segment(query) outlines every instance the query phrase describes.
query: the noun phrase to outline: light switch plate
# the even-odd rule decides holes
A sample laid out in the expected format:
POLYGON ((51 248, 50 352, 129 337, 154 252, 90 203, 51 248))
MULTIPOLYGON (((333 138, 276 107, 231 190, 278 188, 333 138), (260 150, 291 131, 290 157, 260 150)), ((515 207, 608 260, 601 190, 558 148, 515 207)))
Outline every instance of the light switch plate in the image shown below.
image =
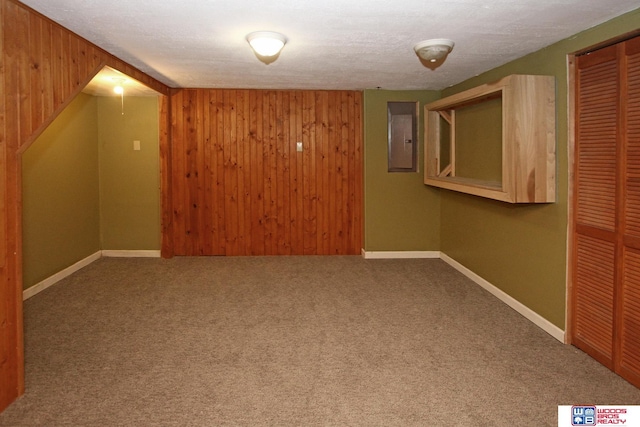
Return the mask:
POLYGON ((134 140, 133 143, 133 150, 135 151, 139 151, 141 149, 140 146, 140 141, 138 140, 134 140))
POLYGON ((303 143, 301 142, 297 142, 296 144, 296 148, 297 152, 302 152, 303 150, 303 143))

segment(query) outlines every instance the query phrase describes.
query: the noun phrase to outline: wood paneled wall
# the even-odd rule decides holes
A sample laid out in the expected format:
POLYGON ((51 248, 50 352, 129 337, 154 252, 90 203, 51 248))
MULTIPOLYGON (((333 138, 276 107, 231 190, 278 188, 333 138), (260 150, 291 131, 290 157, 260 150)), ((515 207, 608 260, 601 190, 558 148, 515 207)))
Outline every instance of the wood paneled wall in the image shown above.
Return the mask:
MULTIPOLYGON (((10 0, 0 0, 0 80, 2 84, 0 95, 0 411, 24 392, 22 325, 22 291, 20 154, 51 122, 82 89, 101 68, 106 65, 123 72, 161 93, 168 94, 168 87, 95 46, 16 1, 10 0)), ((166 131, 161 137, 161 145, 167 146, 166 131)), ((162 159, 167 165, 170 160, 162 159)))
POLYGON ((362 227, 362 93, 352 91, 287 91, 186 89, 174 92, 171 97, 172 125, 172 152, 173 242, 175 255, 359 254, 361 249, 362 227), (296 151, 297 142, 302 142, 303 152, 296 151))

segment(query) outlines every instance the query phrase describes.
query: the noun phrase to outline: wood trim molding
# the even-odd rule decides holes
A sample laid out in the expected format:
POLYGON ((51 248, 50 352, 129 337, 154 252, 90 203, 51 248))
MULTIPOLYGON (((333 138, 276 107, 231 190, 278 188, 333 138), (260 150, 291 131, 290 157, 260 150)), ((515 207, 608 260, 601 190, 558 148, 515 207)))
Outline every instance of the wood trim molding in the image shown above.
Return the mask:
POLYGON ((570 320, 572 316, 572 299, 574 275, 572 267, 575 256, 574 248, 575 248, 573 237, 576 226, 574 219, 574 208, 575 158, 575 128, 576 122, 575 87, 576 77, 575 54, 569 54, 567 57, 567 156, 568 160, 567 217, 566 280, 565 303, 565 344, 571 344, 572 328, 572 324, 570 320))
POLYGON ((600 49, 608 47, 633 38, 640 35, 640 29, 628 32, 607 40, 574 52, 571 56, 575 58, 577 56, 583 55, 600 49))
POLYGON ((158 258, 162 255, 160 250, 101 250, 101 256, 106 257, 111 257, 134 258, 158 258))
POLYGON ((170 258, 174 256, 173 229, 173 224, 172 220, 173 216, 172 181, 172 161, 171 157, 172 143, 170 134, 171 124, 171 104, 169 95, 164 95, 159 97, 159 144, 160 170, 161 217, 161 255, 165 258, 170 258))
POLYGON ((362 248, 362 257, 365 259, 417 259, 422 258, 427 259, 436 258, 440 258, 440 251, 366 251, 362 248))

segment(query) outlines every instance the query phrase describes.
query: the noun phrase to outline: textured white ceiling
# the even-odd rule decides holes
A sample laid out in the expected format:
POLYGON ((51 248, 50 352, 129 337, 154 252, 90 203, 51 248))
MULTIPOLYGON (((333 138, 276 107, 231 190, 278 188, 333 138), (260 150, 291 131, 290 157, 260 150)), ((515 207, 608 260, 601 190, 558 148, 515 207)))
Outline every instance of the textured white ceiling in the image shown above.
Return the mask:
POLYGON ((22 0, 29 6, 152 76, 172 87, 207 88, 316 89, 442 89, 534 51, 638 7, 638 0, 366 0, 113 0, 106 2, 79 0, 22 0), (268 65, 258 60, 244 39, 247 34, 258 29, 282 32, 289 40, 277 60, 268 65), (413 51, 414 43, 430 38, 451 38, 457 45, 442 66, 433 70, 423 65, 413 51))

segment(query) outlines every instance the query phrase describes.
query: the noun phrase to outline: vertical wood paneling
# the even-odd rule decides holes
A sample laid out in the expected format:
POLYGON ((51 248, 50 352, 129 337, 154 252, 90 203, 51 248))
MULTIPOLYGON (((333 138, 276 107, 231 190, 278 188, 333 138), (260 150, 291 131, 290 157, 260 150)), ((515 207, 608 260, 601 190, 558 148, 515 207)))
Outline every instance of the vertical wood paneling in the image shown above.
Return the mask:
MULTIPOLYGON (((7 103, 8 99, 6 89, 5 52, 5 41, 4 26, 0 30, 0 51, 2 54, 0 57, 0 81, 4 83, 3 90, 3 94, 0 98, 0 166, 7 165, 6 156, 7 150, 6 143, 7 127, 6 116, 8 112, 7 103)), ((0 170, 0 269, 6 265, 6 244, 2 243, 6 241, 7 233, 7 219, 6 178, 6 169, 3 167, 0 170)), ((8 289, 0 285, 0 302, 9 300, 9 296, 8 289)), ((5 12, 4 3, 0 9, 0 23, 4 23, 5 12)), ((2 403, 6 401, 4 391, 6 390, 0 389, 0 408, 3 407, 2 403)), ((7 356, 6 351, 3 346, 0 346, 0 356, 4 361, 7 356)), ((6 321, 7 317, 0 314, 0 323, 6 321)), ((7 341, 0 337, 0 344, 5 344, 7 341)))
MULTIPOLYGON (((0 326, 0 412, 23 392, 22 297, 21 210, 20 154, 72 99, 104 64, 126 73, 163 94, 169 93, 166 86, 121 61, 16 1, 10 0, 0 0, 0 79, 2 86, 0 93, 0 326)), ((167 199, 163 197, 163 210, 170 210, 167 199)), ((161 138, 162 144, 169 145, 169 138, 161 138)), ((163 241, 163 254, 167 255, 166 246, 163 241)), ((163 112, 169 115, 169 108, 164 108, 163 112)), ((163 224, 164 230, 171 224, 163 224)), ((165 164, 171 163, 165 157, 165 164)))
POLYGON ((251 191, 250 195, 251 201, 251 220, 250 224, 251 236, 251 255, 264 255, 264 240, 265 236, 264 219, 264 176, 262 166, 262 144, 263 138, 262 115, 263 113, 262 108, 263 104, 262 99, 263 92, 255 91, 250 91, 249 97, 250 111, 251 118, 250 119, 249 142, 251 146, 251 164, 247 167, 251 172, 251 191))
POLYGON ((198 198, 198 145, 199 137, 196 126, 197 95, 197 91, 185 91, 184 110, 186 113, 184 120, 184 140, 187 145, 187 149, 185 159, 185 176, 187 187, 185 192, 187 207, 185 210, 187 212, 187 231, 190 237, 189 241, 190 251, 193 255, 201 254, 200 248, 201 242, 199 216, 200 209, 198 205, 200 201, 198 198))
POLYGON ((45 88, 52 88, 54 84, 53 77, 53 69, 51 51, 52 53, 53 26, 52 22, 40 20, 42 31, 41 43, 42 47, 42 80, 44 117, 49 117, 53 115, 55 110, 55 100, 51 92, 45 92, 45 88))
POLYGON ((212 242, 214 253, 217 251, 216 255, 224 255, 226 246, 224 216, 224 165, 223 134, 223 117, 222 113, 223 97, 222 92, 213 92, 209 94, 212 107, 211 132, 212 158, 210 162, 212 166, 213 186, 213 192, 210 197, 214 213, 214 221, 216 229, 215 237, 212 242))
POLYGON ((315 128, 314 132, 315 150, 314 166, 315 170, 315 181, 316 189, 315 193, 316 211, 316 231, 315 235, 316 239, 315 243, 316 249, 316 253, 320 255, 323 254, 323 231, 325 227, 323 219, 323 210, 325 207, 323 197, 323 177, 322 168, 323 146, 324 142, 323 135, 323 129, 324 125, 323 118, 323 99, 322 97, 325 92, 316 92, 314 95, 314 112, 315 128))
POLYGON ((90 64, 87 56, 87 52, 88 48, 87 44, 83 43, 78 39, 78 53, 77 51, 78 59, 77 63, 78 69, 78 74, 80 81, 91 72, 94 67, 90 68, 90 64))
POLYGON ((224 188, 225 196, 224 213, 226 232, 226 249, 225 253, 228 255, 237 255, 238 215, 237 196, 237 173, 235 165, 235 159, 237 148, 235 141, 235 120, 236 116, 235 107, 235 91, 227 90, 223 90, 223 137, 224 167, 224 188))
POLYGON ((341 93, 341 134, 339 150, 340 163, 338 167, 339 175, 341 182, 341 199, 338 203, 340 215, 340 227, 338 231, 338 239, 340 243, 338 246, 338 254, 344 254, 347 250, 346 230, 350 221, 347 217, 349 201, 349 188, 348 147, 350 127, 349 124, 350 122, 349 107, 352 102, 349 98, 349 93, 341 93))
POLYGON ((10 112, 9 104, 10 100, 8 95, 6 82, 9 75, 7 68, 5 33, 4 23, 7 14, 4 3, 0 9, 0 21, 3 25, 0 29, 0 48, 2 52, 0 59, 0 79, 3 83, 3 93, 0 97, 0 280, 5 283, 0 285, 0 323, 9 326, 2 329, 0 337, 0 359, 5 361, 0 367, 0 394, 0 411, 7 406, 21 394, 24 383, 18 379, 23 367, 22 361, 18 361, 17 353, 10 351, 13 346, 19 345, 21 328, 17 327, 10 327, 11 323, 17 321, 15 314, 10 313, 12 303, 15 299, 17 290, 17 283, 9 283, 6 270, 7 258, 8 217, 7 177, 7 143, 9 118, 7 116, 10 112))
POLYGON ((198 200, 201 205, 198 219, 201 231, 200 245, 202 253, 206 253, 210 250, 211 244, 211 216, 207 214, 210 210, 210 199, 206 197, 209 193, 207 188, 208 184, 209 164, 210 155, 208 156, 210 149, 209 140, 207 118, 209 104, 208 93, 199 93, 197 97, 196 117, 197 131, 199 140, 198 147, 199 152, 197 165, 198 187, 198 200))
POLYGON ((269 210, 270 230, 269 235, 270 241, 269 254, 278 254, 278 237, 279 223, 280 219, 278 215, 279 193, 281 183, 278 182, 279 171, 278 170, 278 152, 279 148, 277 135, 278 131, 277 120, 278 122, 278 113, 277 109, 278 103, 278 91, 270 91, 269 100, 269 116, 268 120, 269 134, 269 140, 268 144, 269 150, 269 165, 270 203, 269 210))
POLYGON ((264 186, 263 192, 264 196, 264 212, 263 216, 264 226, 264 254, 273 254, 272 242, 273 240, 272 215, 272 207, 273 203, 272 196, 272 180, 271 161, 272 157, 270 149, 273 143, 272 141, 273 135, 271 132, 271 123, 275 118, 275 114, 270 114, 270 109, 273 104, 270 98, 272 92, 266 92, 262 98, 262 113, 261 121, 259 125, 263 131, 263 139, 261 144, 263 155, 263 161, 257 164, 257 167, 262 169, 264 186))
POLYGON ((272 118, 273 122, 270 124, 273 131, 272 138, 272 171, 273 187, 272 191, 273 207, 273 236, 271 254, 279 254, 281 245, 284 245, 283 202, 283 196, 282 191, 283 181, 282 160, 281 156, 282 152, 281 130, 282 116, 282 92, 278 91, 273 91, 272 106, 274 114, 272 118))
MULTIPOLYGON (((292 254, 304 254, 304 210, 303 199, 304 195, 303 186, 303 161, 304 151, 300 152, 296 151, 292 159, 291 169, 296 172, 292 176, 292 200, 290 209, 292 221, 292 254)), ((302 133, 302 115, 299 110, 302 100, 302 91, 296 91, 290 94, 290 137, 296 142, 303 142, 302 133)))
MULTIPOLYGON (((354 170, 350 168, 349 171, 350 176, 348 180, 349 184, 349 193, 347 217, 349 219, 347 233, 348 233, 347 242, 351 242, 354 231, 354 226, 355 222, 353 212, 351 211, 352 207, 356 205, 355 185, 357 181, 354 170)), ((353 142, 355 138, 356 126, 350 126, 348 152, 349 164, 355 164, 356 158, 356 148, 353 142)), ((356 105, 355 100, 349 103, 350 122, 354 123, 360 118, 356 116, 356 105)), ((347 247, 346 251, 352 251, 353 247, 347 247)))
POLYGON ((245 222, 246 200, 244 196, 245 189, 244 174, 244 152, 246 144, 246 134, 244 130, 244 126, 245 118, 244 113, 246 101, 244 97, 246 92, 243 90, 236 90, 236 110, 235 137, 238 142, 236 145, 237 150, 235 155, 236 161, 236 172, 238 179, 238 184, 236 194, 236 199, 238 206, 238 237, 237 242, 239 255, 246 255, 247 242, 245 231, 245 222))
POLYGON ((252 205, 253 197, 253 176, 251 167, 252 163, 253 147, 255 145, 254 136, 254 128, 252 123, 254 116, 254 112, 253 108, 255 101, 252 97, 252 92, 247 89, 244 93, 245 104, 244 109, 245 120, 244 125, 244 145, 244 159, 243 164, 245 191, 244 195, 245 201, 245 209, 244 213, 247 230, 245 245, 245 255, 252 255, 254 246, 252 229, 253 219, 252 213, 253 211, 252 205))
POLYGON ((307 237, 305 239, 307 248, 307 253, 315 255, 319 253, 317 246, 317 235, 318 223, 317 219, 318 213, 318 178, 316 164, 316 156, 319 146, 316 129, 318 125, 316 121, 316 106, 314 92, 304 92, 309 94, 306 103, 308 106, 308 120, 306 125, 308 128, 309 154, 308 158, 309 194, 309 207, 310 211, 307 237))
POLYGON ((209 89, 180 90, 172 98, 173 110, 183 116, 173 118, 173 174, 174 234, 175 250, 178 255, 216 255, 358 254, 361 246, 362 174, 361 96, 360 92, 332 91, 276 91, 209 89), (187 131, 183 127, 195 119, 199 124, 196 131, 187 131), (186 179, 177 159, 182 159, 189 168, 186 179), (206 240, 211 230, 217 230, 217 238, 206 240), (296 151, 296 142, 303 142, 303 152, 296 151), (196 97, 199 102, 188 102, 183 99, 196 97), (185 217, 180 214, 184 211, 191 211, 192 215, 185 217), (208 112, 205 102, 200 99, 210 99, 208 112), (195 175, 206 179, 193 180, 195 175))
POLYGON ((10 20, 13 22, 12 31, 3 24, 3 51, 5 122, 1 161, 0 170, 3 189, 2 210, 3 214, 2 223, 4 238, 1 243, 2 292, 0 292, 2 308, 0 321, 2 334, 0 349, 0 357, 3 361, 0 365, 0 383, 6 382, 7 386, 1 387, 0 398, 0 407, 4 407, 24 391, 24 373, 19 353, 14 350, 16 345, 22 347, 22 330, 17 326, 21 323, 20 303, 16 301, 19 291, 19 280, 17 273, 20 267, 12 255, 19 239, 17 232, 18 211, 11 208, 18 198, 18 189, 15 184, 17 178, 17 163, 14 158, 15 151, 19 146, 20 135, 23 128, 20 124, 21 120, 29 120, 31 116, 23 117, 23 98, 29 95, 21 92, 20 78, 28 68, 18 66, 24 63, 24 58, 20 52, 20 42, 27 40, 28 46, 28 32, 23 20, 24 12, 17 5, 9 4, 3 12, 3 23, 10 20))
MULTIPOLYGON (((19 135, 28 135, 32 133, 31 112, 30 104, 34 101, 33 96, 30 92, 31 85, 29 79, 31 66, 26 67, 17 67, 17 98, 19 135)), ((16 22, 16 33, 12 34, 15 40, 27 40, 31 43, 30 37, 29 18, 28 10, 17 8, 15 16, 16 22)), ((29 64, 29 50, 18 47, 14 52, 14 56, 18 64, 29 64)))
MULTIPOLYGON (((329 213, 331 209, 330 199, 331 195, 330 174, 322 173, 322 191, 321 195, 322 199, 322 229, 320 230, 322 235, 322 244, 320 253, 326 255, 331 253, 330 248, 330 241, 331 219, 329 213)), ((321 171, 330 171, 330 152, 331 150, 330 143, 329 102, 330 94, 325 91, 322 95, 322 141, 321 154, 322 160, 321 171)), ((354 123, 354 126, 358 125, 354 123)))
POLYGON ((164 257, 172 257, 174 251, 171 231, 173 214, 171 209, 172 203, 172 192, 171 181, 169 173, 172 169, 171 144, 170 138, 171 120, 169 97, 159 97, 159 149, 160 171, 160 186, 162 190, 162 199, 163 207, 161 211, 162 224, 161 251, 164 257))
POLYGON ((336 246, 336 227, 331 225, 336 223, 338 219, 336 215, 337 209, 337 204, 336 202, 338 189, 337 182, 338 184, 336 169, 336 129, 340 129, 337 123, 337 99, 340 93, 331 92, 329 96, 328 103, 329 112, 328 125, 329 133, 327 142, 329 163, 328 164, 328 170, 331 172, 328 177, 329 183, 329 187, 328 222, 327 233, 329 237, 328 253, 334 253, 336 246))
MULTIPOLYGON (((280 150, 278 170, 280 175, 278 180, 281 189, 278 207, 279 228, 278 233, 278 255, 287 255, 291 253, 291 216, 290 211, 291 197, 290 199, 291 189, 290 162, 289 160, 292 142, 289 136, 290 124, 289 126, 290 114, 289 92, 279 92, 278 113, 278 145, 280 150)), ((295 147, 295 141, 293 143, 295 147)))
POLYGON ((30 14, 30 22, 29 26, 31 30, 30 37, 34 42, 30 44, 30 78, 31 86, 29 91, 31 96, 31 128, 32 132, 41 124, 44 119, 43 114, 43 96, 41 82, 41 75, 42 45, 41 40, 42 40, 40 20, 36 17, 30 14))
MULTIPOLYGON (((171 126, 170 130, 172 143, 171 150, 171 154, 172 168, 170 176, 172 192, 173 207, 172 218, 173 231, 177 234, 186 235, 186 223, 183 210, 185 205, 182 194, 182 190, 185 186, 174 186, 173 182, 177 180, 177 176, 185 176, 184 165, 184 160, 182 155, 185 151, 181 145, 182 140, 175 137, 183 132, 183 122, 184 114, 182 102, 183 92, 179 91, 171 96, 171 101, 170 108, 174 113, 171 117, 171 126)), ((173 241, 174 253, 183 253, 186 251, 185 244, 186 238, 179 241, 173 241)))
MULTIPOLYGON (((364 151, 363 144, 356 143, 358 136, 363 134, 363 126, 361 97, 356 97, 354 104, 354 166, 353 171, 355 175, 353 181, 354 189, 353 187, 354 200, 353 209, 359 207, 363 208, 363 179, 363 169, 359 166, 363 164, 363 153, 364 151)), ((351 215, 354 220, 352 228, 352 236, 350 240, 354 246, 351 247, 351 251, 356 253, 360 251, 360 237, 363 232, 363 217, 359 211, 353 211, 351 215)))

